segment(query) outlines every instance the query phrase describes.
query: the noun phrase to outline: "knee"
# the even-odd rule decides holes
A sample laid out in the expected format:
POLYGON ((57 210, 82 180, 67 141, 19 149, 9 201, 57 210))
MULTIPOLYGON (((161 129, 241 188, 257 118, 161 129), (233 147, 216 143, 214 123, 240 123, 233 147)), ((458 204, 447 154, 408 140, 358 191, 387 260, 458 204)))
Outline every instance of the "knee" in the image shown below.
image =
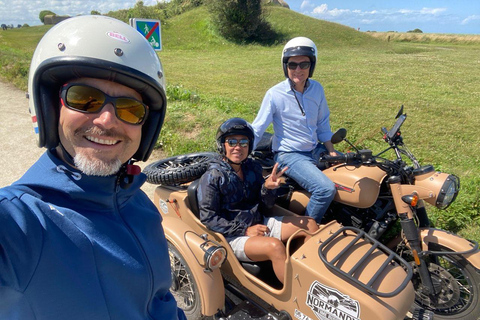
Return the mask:
POLYGON ((310 232, 314 232, 318 230, 318 226, 317 222, 313 219, 308 219, 307 228, 310 232))
POLYGON ((286 251, 285 246, 281 240, 274 238, 270 238, 270 242, 268 248, 268 255, 270 256, 271 260, 279 260, 277 259, 285 260, 286 258, 286 251))
POLYGON ((336 192, 336 188, 334 183, 332 181, 330 184, 326 186, 326 192, 332 199, 335 196, 336 192))
POLYGON ((314 194, 325 197, 333 198, 336 192, 336 188, 334 183, 332 181, 328 181, 328 182, 317 185, 312 192, 314 194))

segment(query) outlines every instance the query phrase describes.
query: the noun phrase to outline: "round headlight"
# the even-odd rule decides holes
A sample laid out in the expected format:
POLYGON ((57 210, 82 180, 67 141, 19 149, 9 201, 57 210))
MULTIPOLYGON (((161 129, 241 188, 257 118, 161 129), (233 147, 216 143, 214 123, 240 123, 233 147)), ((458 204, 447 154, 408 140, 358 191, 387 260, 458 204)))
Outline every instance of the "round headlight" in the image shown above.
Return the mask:
POLYGON ((459 191, 460 185, 459 178, 454 175, 449 175, 445 181, 443 185, 437 198, 436 207, 440 209, 446 209, 455 199, 459 191))
POLYGON ((221 246, 210 246, 206 251, 204 257, 204 261, 206 265, 208 270, 214 270, 219 268, 223 263, 226 259, 227 255, 227 252, 225 248, 221 246))

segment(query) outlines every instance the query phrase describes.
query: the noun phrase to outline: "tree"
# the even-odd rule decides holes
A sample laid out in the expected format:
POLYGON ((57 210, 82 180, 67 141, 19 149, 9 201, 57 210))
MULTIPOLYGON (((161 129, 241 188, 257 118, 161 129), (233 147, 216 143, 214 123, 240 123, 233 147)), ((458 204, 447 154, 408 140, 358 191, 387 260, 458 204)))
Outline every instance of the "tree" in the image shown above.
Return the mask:
POLYGON ((228 39, 237 42, 253 42, 257 41, 262 43, 267 42, 273 42, 277 36, 271 27, 269 23, 265 20, 263 10, 261 4, 261 0, 210 0, 209 5, 211 11, 213 15, 213 20, 218 32, 228 39))
POLYGON ((406 32, 409 33, 423 33, 423 31, 417 28, 416 29, 408 31, 406 32))
POLYGON ((100 15, 102 14, 98 11, 94 10, 92 10, 90 14, 93 15, 100 15))
POLYGON ((48 10, 44 10, 39 13, 39 18, 42 23, 44 23, 44 19, 46 15, 51 15, 55 16, 56 14, 53 12, 48 10))

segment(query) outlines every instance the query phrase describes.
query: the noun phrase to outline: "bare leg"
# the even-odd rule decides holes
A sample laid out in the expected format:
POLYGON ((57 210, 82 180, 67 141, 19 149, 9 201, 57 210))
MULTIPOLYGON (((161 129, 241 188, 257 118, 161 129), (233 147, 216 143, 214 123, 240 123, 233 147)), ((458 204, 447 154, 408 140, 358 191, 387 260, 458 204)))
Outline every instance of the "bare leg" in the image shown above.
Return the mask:
POLYGON ((245 254, 253 261, 262 261, 271 260, 274 271, 276 275, 280 282, 284 283, 284 276, 285 268, 286 252, 285 245, 280 240, 270 237, 256 236, 248 239, 245 244, 245 254))

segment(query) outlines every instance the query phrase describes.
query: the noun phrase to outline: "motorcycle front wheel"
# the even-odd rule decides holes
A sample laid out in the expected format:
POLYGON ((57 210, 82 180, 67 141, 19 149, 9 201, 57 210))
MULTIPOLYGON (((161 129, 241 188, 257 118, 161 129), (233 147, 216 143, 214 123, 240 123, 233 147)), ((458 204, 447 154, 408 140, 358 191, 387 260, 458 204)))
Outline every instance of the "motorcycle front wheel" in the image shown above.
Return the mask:
POLYGON ((190 269, 182 256, 176 248, 168 241, 168 249, 170 258, 172 278, 172 284, 170 288, 170 291, 176 300, 178 307, 182 309, 189 320, 196 320, 202 319, 201 308, 201 300, 197 285, 190 269))
MULTIPOLYGON (((429 269, 432 280, 437 293, 434 298, 422 293, 419 274, 414 270, 413 282, 416 294, 415 299, 416 306, 434 312, 434 319, 437 320, 443 319, 448 320, 460 319, 465 320, 476 320, 480 319, 480 275, 474 267, 464 258, 460 255, 449 254, 433 256, 429 258, 429 269)), ((431 244, 429 250, 436 251, 448 252, 448 249, 438 244, 431 244)))

